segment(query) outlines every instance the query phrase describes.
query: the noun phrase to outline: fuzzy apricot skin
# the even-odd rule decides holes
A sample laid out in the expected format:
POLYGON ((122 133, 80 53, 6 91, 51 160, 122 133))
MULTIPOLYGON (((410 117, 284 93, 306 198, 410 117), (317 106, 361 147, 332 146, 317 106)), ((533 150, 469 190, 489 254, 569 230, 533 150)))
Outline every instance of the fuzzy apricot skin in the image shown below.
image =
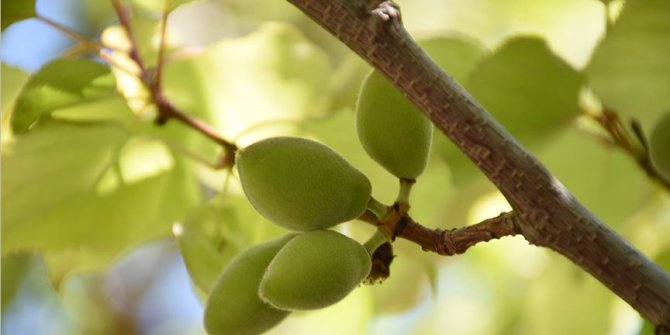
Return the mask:
POLYGON ((257 142, 240 151, 237 158, 237 167, 244 192, 251 203, 260 214, 276 224, 295 231, 305 231, 323 229, 357 218, 366 210, 371 194, 371 185, 368 178, 332 149, 315 141, 293 137, 274 137, 257 142))
POLYGON ((320 230, 300 234, 288 243, 277 255, 269 265, 261 282, 259 293, 261 299, 278 308, 286 310, 311 310, 327 307, 343 299, 365 279, 371 270, 371 257, 362 245, 348 237, 339 233, 327 230, 320 230))

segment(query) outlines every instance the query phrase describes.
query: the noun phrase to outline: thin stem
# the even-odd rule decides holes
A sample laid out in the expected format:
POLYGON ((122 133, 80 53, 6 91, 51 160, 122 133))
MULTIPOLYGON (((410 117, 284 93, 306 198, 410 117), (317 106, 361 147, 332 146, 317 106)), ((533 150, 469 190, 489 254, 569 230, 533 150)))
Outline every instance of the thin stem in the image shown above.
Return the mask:
POLYGON ((398 203, 409 208, 409 200, 412 187, 415 183, 415 180, 402 178, 399 181, 399 190, 396 201, 398 203))
POLYGON ((61 32, 73 40, 86 47, 87 49, 95 51, 96 54, 112 66, 132 75, 136 75, 135 72, 121 65, 108 54, 104 45, 97 41, 89 38, 86 36, 68 27, 46 17, 38 15, 36 19, 44 23, 61 32))
POLYGON ((49 25, 59 31, 76 41, 87 46, 92 49, 97 50, 103 49, 103 45, 99 42, 91 39, 76 31, 62 24, 40 15, 36 15, 36 19, 44 23, 49 25))
POLYGON ((123 28, 126 34, 131 46, 129 53, 130 58, 137 64, 140 69, 142 74, 147 74, 147 69, 144 62, 139 54, 137 44, 133 34, 129 16, 128 11, 124 7, 120 0, 111 0, 119 19, 120 24, 123 28))
POLYGON ((157 106, 159 113, 156 119, 156 124, 162 125, 171 119, 175 119, 195 130, 217 143, 223 148, 224 152, 223 156, 216 166, 220 168, 228 167, 233 165, 235 161, 235 152, 238 150, 236 145, 226 140, 221 136, 211 127, 204 122, 196 118, 190 116, 184 113, 174 106, 163 94, 161 82, 161 78, 163 70, 166 26, 169 6, 169 1, 166 2, 166 6, 163 12, 161 31, 161 41, 159 52, 157 69, 155 75, 147 68, 138 51, 138 46, 133 34, 128 12, 122 5, 120 0, 111 0, 119 18, 120 23, 126 33, 131 46, 129 53, 129 57, 136 63, 140 70, 140 79, 151 93, 151 97, 153 101, 157 106))
MULTIPOLYGON (((178 120, 191 128, 196 130, 223 147, 227 150, 235 151, 238 149, 234 144, 230 143, 222 137, 210 126, 202 121, 181 112, 165 98, 162 94, 158 94, 154 98, 160 112, 165 118, 162 122, 166 122, 170 117, 178 120)), ((160 124, 161 120, 158 121, 160 124)))
POLYGON ((363 245, 366 249, 368 253, 368 254, 372 255, 381 245, 387 242, 390 242, 387 237, 383 232, 377 230, 363 245))
POLYGON ((626 128, 619 114, 615 111, 606 107, 599 115, 589 114, 606 132, 609 136, 607 143, 623 150, 631 156, 648 176, 661 184, 665 188, 670 191, 670 179, 664 177, 656 168, 651 161, 649 148, 647 139, 639 123, 635 119, 631 123, 631 127, 633 134, 626 128))
POLYGON ((166 32, 168 16, 169 16, 170 0, 165 0, 164 9, 162 13, 161 21, 160 40, 157 63, 156 67, 154 83, 157 87, 157 91, 161 89, 162 81, 162 75, 163 71, 165 54, 166 38, 166 32))
POLYGON ((370 197, 370 199, 367 206, 367 209, 371 212, 379 219, 383 218, 386 214, 389 208, 389 207, 380 202, 373 197, 370 197))
MULTIPOLYGON (((506 236, 510 236, 520 234, 520 218, 513 212, 505 212, 494 218, 490 218, 473 225, 449 230, 435 229, 430 229, 413 220, 408 214, 401 217, 395 226, 393 238, 398 237, 411 241, 419 245, 424 250, 447 256, 464 253, 469 248, 479 243, 488 241, 506 236)), ((367 222, 377 226, 377 223, 367 222)))

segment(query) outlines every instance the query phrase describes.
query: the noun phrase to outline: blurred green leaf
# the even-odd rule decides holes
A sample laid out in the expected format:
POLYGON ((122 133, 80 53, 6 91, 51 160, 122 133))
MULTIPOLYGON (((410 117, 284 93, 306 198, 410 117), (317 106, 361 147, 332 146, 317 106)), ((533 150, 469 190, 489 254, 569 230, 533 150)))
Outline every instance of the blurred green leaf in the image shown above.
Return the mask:
POLYGON ((39 257, 29 253, 22 253, 18 254, 15 254, 2 257, 2 270, 1 274, 2 280, 2 295, 1 300, 2 306, 8 306, 13 300, 22 283, 21 282, 29 271, 32 265, 36 262, 39 257))
POLYGON ((58 109, 117 96, 115 80, 109 68, 102 64, 86 59, 69 58, 65 59, 57 59, 46 65, 32 76, 17 98, 12 118, 12 128, 18 134, 24 133, 40 118, 58 109))
POLYGON ((435 262, 427 263, 428 257, 424 257, 426 254, 420 250, 408 243, 402 242, 393 244, 394 254, 398 256, 393 260, 390 269, 390 276, 380 284, 371 285, 370 289, 374 295, 375 313, 379 315, 400 313, 409 311, 422 301, 427 291, 433 289, 433 294, 435 294, 436 287, 431 287, 433 280, 438 278, 431 268, 437 266, 435 262))
POLYGON ((1 115, 2 119, 1 124, 0 136, 2 136, 2 143, 4 143, 12 137, 11 122, 11 117, 14 107, 15 100, 22 88, 31 75, 18 68, 12 67, 2 63, 1 72, 1 96, 2 106, 1 115))
POLYGON ((538 156, 559 181, 563 183, 577 199, 598 217, 611 226, 618 227, 625 222, 627 218, 645 205, 651 195, 651 181, 640 170, 633 159, 622 151, 614 148, 607 148, 587 134, 576 129, 568 128, 555 140, 538 150, 538 156))
POLYGON ((46 251, 59 251, 77 248, 114 255, 140 241, 168 233, 173 222, 181 217, 198 199, 192 180, 181 165, 160 143, 132 138, 117 125, 105 123, 79 124, 51 121, 39 126, 3 149, 2 166, 3 203, 2 220, 2 234, 12 239, 3 239, 3 251, 31 248, 46 251))
MULTIPOLYGON (((166 94, 182 109, 209 120, 226 138, 234 138, 251 127, 266 126, 274 122, 297 121, 307 116, 323 113, 323 95, 329 84, 331 69, 327 55, 308 40, 292 26, 278 23, 265 23, 252 33, 245 37, 223 41, 210 47, 203 54, 172 62, 166 67, 165 80, 166 94)), ((263 128, 255 128, 254 134, 259 134, 263 128)))
POLYGON ((36 16, 35 8, 35 4, 36 0, 7 0, 1 2, 1 29, 4 30, 8 26, 18 21, 31 18, 36 16))
POLYGON ((594 52, 586 68, 586 73, 592 89, 605 105, 626 116, 641 120, 645 128, 654 123, 662 113, 670 109, 670 56, 670 1, 662 0, 649 0, 647 1, 627 1, 618 18, 594 52))
POLYGON ((603 334, 610 330, 609 320, 613 316, 609 307, 614 301, 615 296, 602 284, 565 259, 553 254, 552 262, 538 278, 530 283, 525 289, 529 291, 523 308, 525 317, 521 320, 530 334, 560 335, 567 334, 603 334), (573 320, 568 323, 564 320, 573 320))
POLYGON ((508 41, 488 57, 482 60, 471 74, 465 86, 475 98, 503 124, 509 131, 523 142, 525 138, 533 137, 533 141, 539 136, 559 130, 579 114, 578 99, 582 83, 581 75, 560 58, 552 53, 545 42, 541 38, 519 37, 508 41))
POLYGON ((2 75, 1 79, 2 83, 2 108, 3 114, 10 111, 14 100, 18 95, 23 86, 29 78, 30 74, 18 68, 10 66, 2 62, 2 75))
POLYGON ((476 41, 463 37, 444 36, 446 37, 436 37, 418 41, 423 50, 455 80, 460 83, 464 83, 470 74, 476 67, 480 60, 488 54, 485 48, 476 41))
MULTIPOLYGON (((538 38, 518 37, 509 40, 493 53, 482 58, 480 62, 473 68, 464 84, 471 94, 501 123, 524 144, 537 145, 537 140, 555 133, 579 114, 578 103, 579 92, 582 85, 582 76, 560 58, 552 53, 544 41, 538 38)), ((438 138, 435 143, 436 149, 440 152, 451 168, 452 178, 457 185, 464 185, 470 182, 478 171, 474 165, 455 145, 443 138, 438 138)))
POLYGON ((192 211, 184 220, 173 228, 173 232, 178 243, 180 251, 193 282, 206 293, 211 289, 223 268, 232 257, 254 244, 279 236, 286 231, 264 219, 253 209, 246 198, 227 195, 222 198, 218 197, 192 211))
POLYGON ((65 314, 54 288, 49 280, 48 273, 41 256, 34 253, 21 252, 3 256, 1 261, 2 267, 2 315, 1 334, 73 334, 73 328, 65 314))

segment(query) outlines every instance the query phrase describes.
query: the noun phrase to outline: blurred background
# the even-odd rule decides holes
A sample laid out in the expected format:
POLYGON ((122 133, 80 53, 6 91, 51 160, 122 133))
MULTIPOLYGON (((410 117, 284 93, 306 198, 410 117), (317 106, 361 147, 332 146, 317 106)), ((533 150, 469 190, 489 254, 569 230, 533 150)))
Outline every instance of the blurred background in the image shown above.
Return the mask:
MULTIPOLYGON (((97 126, 94 132, 64 125, 50 125, 22 135, 13 132, 9 125, 15 99, 32 87, 31 76, 59 57, 81 57, 102 64, 100 57, 42 20, 33 18, 10 25, 2 34, 2 334, 206 334, 202 326, 203 300, 222 266, 241 249, 284 233, 256 214, 243 195, 234 173, 212 169, 202 162, 215 160, 218 147, 179 125, 151 126, 152 108, 141 102, 144 96, 131 77, 118 67, 111 69, 118 95, 60 106, 52 116, 59 120, 113 120, 118 127, 97 126)), ((637 119, 648 132, 670 108, 670 26, 670 9, 663 0, 630 6, 622 1, 555 0, 398 0, 406 27, 438 63, 478 99, 596 215, 666 269, 670 269, 670 192, 649 178, 630 155, 610 143, 594 118, 606 104, 626 121, 637 119)), ((374 197, 391 204, 397 193, 397 180, 367 157, 356 137, 353 112, 360 83, 371 68, 291 5, 281 0, 176 0, 167 25, 167 61, 164 74, 165 93, 179 108, 208 122, 225 137, 243 146, 264 137, 283 134, 314 138, 331 146, 372 179, 374 197)), ((446 257, 426 253, 411 243, 397 240, 390 278, 381 284, 360 287, 342 302, 323 310, 294 314, 268 334, 605 334, 618 335, 653 334, 653 330, 628 305, 571 262, 549 250, 529 245, 522 237, 509 237, 472 247, 465 255, 446 257)), ((412 216, 427 227, 444 229, 469 225, 510 209, 502 195, 437 131, 429 165, 412 192, 412 216)), ((92 39, 121 64, 127 41, 121 32, 110 1, 53 0, 37 2, 37 14, 92 39)), ((158 51, 162 1, 134 0, 125 2, 133 11, 132 22, 142 57, 153 66, 158 51)), ((374 231, 371 226, 351 221, 338 229, 362 242, 374 231)))

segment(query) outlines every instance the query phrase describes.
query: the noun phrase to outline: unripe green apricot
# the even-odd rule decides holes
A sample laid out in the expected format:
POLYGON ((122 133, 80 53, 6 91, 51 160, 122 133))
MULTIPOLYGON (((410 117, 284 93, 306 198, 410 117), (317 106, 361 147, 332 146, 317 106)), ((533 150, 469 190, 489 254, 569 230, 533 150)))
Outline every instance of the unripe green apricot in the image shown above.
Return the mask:
POLYGON ((290 234, 255 246, 241 253, 231 260, 221 273, 210 293, 204 309, 204 325, 209 335, 249 335, 262 333, 273 327, 285 318, 290 312, 277 309, 259 299, 258 291, 261 279, 268 265, 281 248, 296 235, 290 234))
POLYGON ((278 308, 286 310, 309 310, 321 308, 331 305, 343 299, 366 278, 370 271, 371 265, 370 255, 362 245, 346 236, 329 230, 319 230, 300 234, 292 240, 277 254, 268 267, 260 285, 259 294, 261 299, 278 308))
POLYGON ((670 179, 670 111, 661 118, 655 126, 651 134, 649 142, 650 150, 650 156, 653 164, 660 174, 665 178, 670 179))
POLYGON ((289 229, 303 231, 327 228, 358 217, 365 211, 371 194, 371 186, 368 178, 355 168, 337 153, 325 145, 306 139, 291 137, 275 137, 256 142, 239 152, 236 163, 244 192, 251 203, 259 213, 275 223, 289 229))
POLYGON ((425 170, 429 154, 432 136, 432 123, 387 80, 375 70, 363 81, 357 104, 357 130, 360 141, 369 156, 398 178, 415 179, 425 170))

